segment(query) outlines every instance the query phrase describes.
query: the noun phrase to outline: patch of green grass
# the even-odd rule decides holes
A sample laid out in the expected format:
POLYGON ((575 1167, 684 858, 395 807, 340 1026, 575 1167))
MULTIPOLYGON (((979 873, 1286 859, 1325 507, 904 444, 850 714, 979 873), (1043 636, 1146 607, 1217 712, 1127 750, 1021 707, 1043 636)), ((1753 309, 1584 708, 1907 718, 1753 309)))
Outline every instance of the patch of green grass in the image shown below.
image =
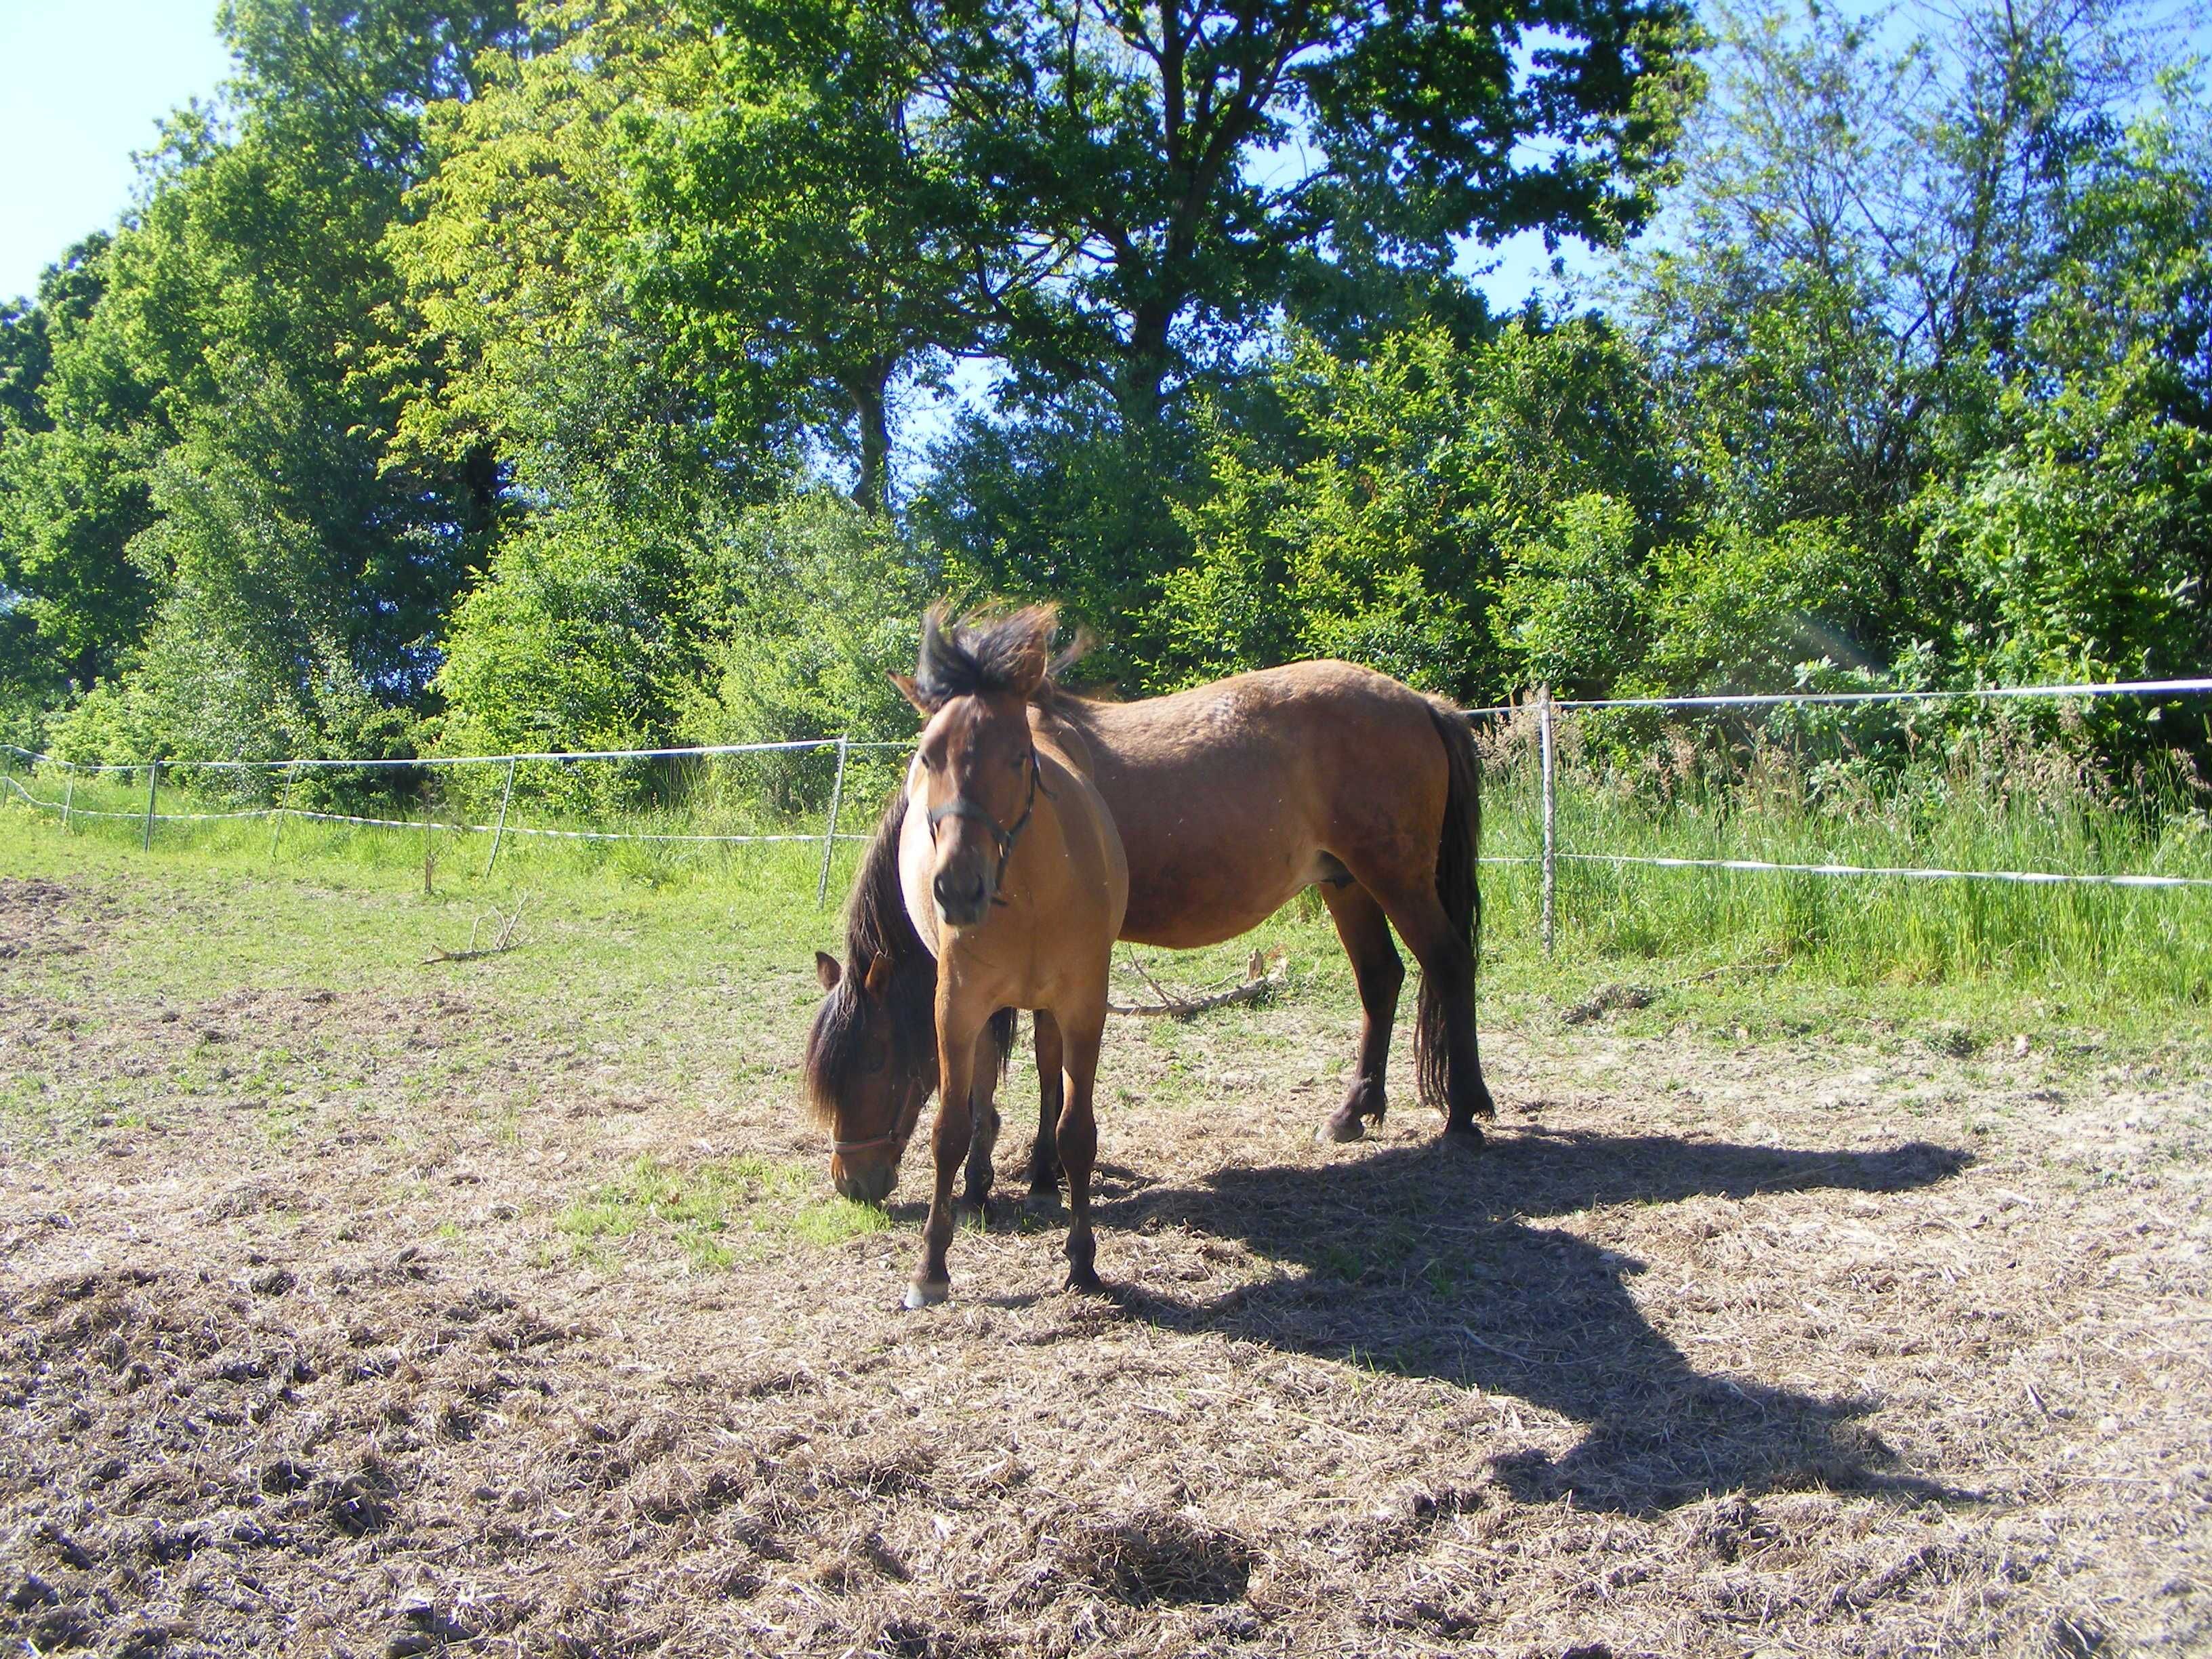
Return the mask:
MULTIPOLYGON (((839 905, 860 850, 838 847, 826 906, 814 903, 819 846, 646 847, 509 839, 488 878, 485 838, 455 837, 431 898, 422 896, 420 833, 285 821, 273 858, 264 821, 160 825, 149 854, 133 819, 85 820, 65 834, 52 815, 0 804, 0 868, 95 891, 118 915, 92 955, 26 955, 8 965, 18 993, 58 1006, 186 1004, 242 989, 461 998, 486 1013, 483 1032, 523 1029, 682 1097, 781 1090, 816 1000, 811 951, 840 945, 839 905), (466 963, 425 963, 434 949, 458 950, 485 917, 525 905, 514 951, 466 963), (637 1020, 642 994, 659 1018, 637 1020)), ((1559 1012, 1615 982, 1656 991, 1651 1006, 1607 1013, 1601 1034, 1634 1041, 1674 1031, 1717 1046, 1826 1040, 1880 1052, 2005 1054, 2019 1035, 2057 1069, 2085 1071, 2138 1055, 2191 1069, 2212 1062, 2212 892, 1978 885, 1571 864, 1559 866, 1557 953, 1540 948, 1537 872, 1524 863, 1486 866, 1481 1022, 1557 1038, 1559 1012)), ((1948 817, 1790 810, 1785 803, 1656 805, 1569 771, 1559 795, 1560 846, 1571 851, 1990 868, 2143 869, 2212 875, 2212 835, 2145 829, 2039 805, 1961 802, 1948 817)), ((1337 1019, 1357 1009, 1352 979, 1323 908, 1308 897, 1237 941, 1188 954, 1139 953, 1179 986, 1234 981, 1254 947, 1289 952, 1293 1009, 1337 1019)), ((1195 1022, 1116 1022, 1110 1042, 1143 1044, 1160 1062, 1146 1098, 1206 1104, 1226 1043, 1263 1040, 1256 1011, 1229 1008, 1195 1022)), ((1525 857, 1538 843, 1534 786, 1524 768, 1498 767, 1487 793, 1485 853, 1525 857)), ((402 1099, 435 1109, 501 1056, 483 1035, 448 1037, 447 1056, 409 1066, 402 1099)), ((366 1074, 331 1082, 289 1044, 271 1049, 234 1089, 381 1091, 366 1074)), ((0 1146, 42 1116, 68 1128, 77 1104, 0 1078, 0 1146)), ((706 807, 650 820, 668 830, 725 827, 706 807)), ((199 1088, 222 1055, 188 1058, 173 1088, 199 1088)), ((868 822, 871 793, 848 780, 848 828, 868 822)), ((835 1239, 864 1224, 830 1212, 806 1224, 835 1239)), ((1345 1057, 1333 1048, 1312 1050, 1321 1077, 1340 1080, 1345 1057)), ((1414 1006, 1410 979, 1401 1004, 1401 1042, 1414 1006)), ((568 822, 614 822, 580 809, 568 822)))
POLYGON ((738 1247, 748 1235, 763 1242, 780 1235, 821 1249, 889 1227, 889 1217, 880 1209, 819 1194, 817 1176, 802 1165, 753 1157, 714 1159, 680 1168, 648 1156, 562 1213, 555 1226, 582 1248, 634 1237, 651 1228, 672 1234, 696 1272, 719 1271, 738 1260, 738 1247))

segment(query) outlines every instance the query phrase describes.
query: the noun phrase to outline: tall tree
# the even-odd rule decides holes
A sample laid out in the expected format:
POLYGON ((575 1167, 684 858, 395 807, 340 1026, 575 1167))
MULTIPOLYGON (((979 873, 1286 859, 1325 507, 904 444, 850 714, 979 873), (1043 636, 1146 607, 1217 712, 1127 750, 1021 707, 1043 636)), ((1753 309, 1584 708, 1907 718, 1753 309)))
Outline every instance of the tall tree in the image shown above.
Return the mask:
POLYGON ((1528 228, 1611 243, 1644 218, 1689 85, 1692 24, 1679 0, 986 0, 957 7, 879 0, 688 0, 753 47, 770 79, 796 87, 823 83, 825 20, 895 67, 895 95, 877 117, 931 159, 923 172, 969 181, 978 210, 943 229, 963 240, 963 307, 982 323, 982 343, 1016 368, 1022 386, 1054 389, 1088 380, 1109 392, 1126 422, 1147 426, 1189 374, 1230 364, 1249 330, 1297 289, 1316 261, 1356 269, 1434 269, 1462 236, 1494 239, 1528 228))
POLYGON ((84 689, 114 671, 142 637, 157 590, 125 549, 151 517, 145 468, 151 449, 153 392, 118 343, 94 321, 114 268, 114 240, 99 233, 78 244, 45 272, 35 303, 12 308, 0 328, 0 599, 4 599, 7 646, 0 669, 15 689, 47 699, 84 689))
POLYGON ((1719 8, 1714 93, 1685 150, 1686 179, 1654 253, 1638 264, 1632 301, 1704 447, 1747 517, 1765 523, 1832 514, 1893 544, 1905 532, 1894 516, 1939 459, 1939 446, 1968 454, 1988 441, 1994 389, 2026 345, 2022 326, 2057 271, 2067 200, 2117 131, 2117 112, 2148 89, 2149 69, 2124 4, 2112 0, 2020 0, 1925 18, 1926 33, 1880 33, 1855 15, 1790 3, 1719 8))
POLYGON ((444 5, 434 0, 234 0, 218 20, 240 66, 221 109, 180 113, 146 168, 140 204, 99 263, 97 301, 54 343, 43 403, 54 428, 0 457, 7 492, 0 540, 33 616, 64 616, 71 599, 64 571, 98 571, 136 612, 99 623, 97 653, 80 656, 77 684, 122 671, 161 708, 229 716, 190 731, 265 746, 342 740, 324 716, 334 709, 418 705, 435 664, 437 633, 495 507, 497 480, 486 452, 426 465, 395 463, 387 446, 398 402, 375 361, 384 307, 398 289, 381 240, 428 159, 419 125, 426 101, 467 94, 481 50, 515 37, 512 3, 444 5))
POLYGON ((974 283, 989 207, 979 180, 961 176, 919 118, 920 66, 901 40, 866 12, 823 5, 761 20, 804 28, 803 38, 757 40, 702 27, 702 79, 681 108, 664 105, 637 119, 628 188, 633 221, 625 260, 638 304, 667 333, 677 353, 702 368, 725 419, 759 428, 770 408, 790 413, 854 469, 854 500, 878 515, 889 507, 892 403, 902 384, 977 346, 982 321, 974 283), (811 65, 804 76, 787 72, 794 60, 811 65))

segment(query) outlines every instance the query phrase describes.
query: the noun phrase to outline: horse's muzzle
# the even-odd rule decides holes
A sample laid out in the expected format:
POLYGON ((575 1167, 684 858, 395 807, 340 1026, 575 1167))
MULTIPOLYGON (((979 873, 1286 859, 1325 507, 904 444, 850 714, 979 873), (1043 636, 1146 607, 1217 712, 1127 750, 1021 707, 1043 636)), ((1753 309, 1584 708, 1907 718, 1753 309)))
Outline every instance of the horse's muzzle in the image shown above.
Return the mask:
POLYGON ((882 1204, 896 1187, 900 1165, 896 1157, 884 1158, 879 1161, 849 1163, 841 1156, 833 1155, 831 1168, 832 1184, 842 1196, 854 1202, 882 1204))
POLYGON ((963 872, 954 868, 938 871, 933 881, 933 893, 940 921, 952 927, 973 927, 981 921, 989 910, 989 890, 984 874, 979 870, 963 872))

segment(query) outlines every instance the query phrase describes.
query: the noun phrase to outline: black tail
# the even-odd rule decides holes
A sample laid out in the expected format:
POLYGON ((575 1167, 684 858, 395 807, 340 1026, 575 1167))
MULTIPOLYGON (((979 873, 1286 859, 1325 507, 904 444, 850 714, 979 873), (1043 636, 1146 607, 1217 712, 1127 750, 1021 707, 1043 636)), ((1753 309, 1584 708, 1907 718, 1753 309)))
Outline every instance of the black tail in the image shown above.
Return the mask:
MULTIPOLYGON (((1480 945, 1480 902, 1479 876, 1480 764, 1467 714, 1446 702, 1432 699, 1429 712, 1444 746, 1448 765, 1448 793, 1437 854, 1436 878, 1437 896, 1453 931, 1465 938, 1474 965, 1479 969, 1480 945)), ((1425 1104, 1447 1111, 1448 1029, 1446 999, 1435 987, 1433 976, 1425 973, 1420 980, 1414 1038, 1414 1060, 1419 1096, 1425 1104)), ((1481 1115, 1494 1115, 1486 1097, 1476 1109, 1481 1115)))
POLYGON ((996 1011, 989 1023, 989 1029, 999 1054, 999 1076, 1002 1081, 1007 1073, 1016 1041, 1018 1011, 1011 1006, 996 1011))

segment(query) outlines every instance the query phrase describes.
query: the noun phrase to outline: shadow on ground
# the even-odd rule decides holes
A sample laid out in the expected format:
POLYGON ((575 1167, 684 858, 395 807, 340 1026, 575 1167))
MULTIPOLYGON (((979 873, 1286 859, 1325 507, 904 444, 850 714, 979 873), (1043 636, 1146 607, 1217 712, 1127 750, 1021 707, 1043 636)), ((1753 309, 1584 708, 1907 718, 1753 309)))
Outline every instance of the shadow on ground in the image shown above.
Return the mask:
MULTIPOLYGON (((1174 1225, 1243 1241, 1259 1255, 1300 1271, 1209 1300, 1185 1301, 1153 1285, 1120 1292, 1130 1312, 1171 1328, 1206 1331, 1379 1366, 1525 1401, 1584 1426, 1584 1439, 1562 1458, 1528 1451, 1493 1461, 1494 1474, 1524 1502, 1572 1496, 1578 1506, 1644 1514, 1723 1492, 1824 1487, 1943 1499, 1966 1497, 1914 1475, 1860 1419, 1876 1401, 1820 1397, 1702 1372, 1646 1321, 1624 1282, 1645 1264, 1537 1221, 1596 1206, 1813 1190, 1890 1194, 1935 1185, 1966 1167, 1964 1152, 1920 1142, 1875 1152, 1802 1151, 1670 1139, 1531 1130, 1496 1139, 1478 1156, 1437 1146, 1396 1147, 1322 1165, 1221 1169, 1197 1185, 1142 1188, 1101 1207, 1105 1228, 1174 1225)), ((1794 1297, 1786 1306, 1743 1316, 1768 1329, 1802 1325, 1794 1297)))

